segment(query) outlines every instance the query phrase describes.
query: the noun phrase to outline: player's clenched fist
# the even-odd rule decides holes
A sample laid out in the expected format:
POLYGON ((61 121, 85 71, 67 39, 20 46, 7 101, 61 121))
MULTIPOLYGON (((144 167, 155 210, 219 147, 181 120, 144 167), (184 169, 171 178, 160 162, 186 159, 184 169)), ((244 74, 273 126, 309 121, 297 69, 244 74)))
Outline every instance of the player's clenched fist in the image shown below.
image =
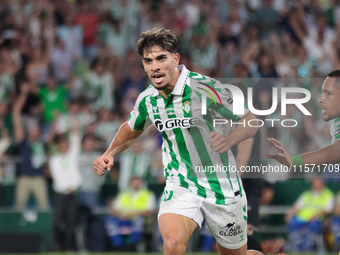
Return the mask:
POLYGON ((94 161, 94 171, 98 174, 102 176, 103 175, 104 175, 107 170, 110 171, 110 170, 113 165, 114 161, 113 157, 109 156, 106 156, 104 155, 98 158, 94 161))
POLYGON ((216 152, 220 154, 226 152, 231 148, 231 144, 228 138, 220 133, 216 132, 210 132, 209 140, 210 139, 210 145, 216 152))

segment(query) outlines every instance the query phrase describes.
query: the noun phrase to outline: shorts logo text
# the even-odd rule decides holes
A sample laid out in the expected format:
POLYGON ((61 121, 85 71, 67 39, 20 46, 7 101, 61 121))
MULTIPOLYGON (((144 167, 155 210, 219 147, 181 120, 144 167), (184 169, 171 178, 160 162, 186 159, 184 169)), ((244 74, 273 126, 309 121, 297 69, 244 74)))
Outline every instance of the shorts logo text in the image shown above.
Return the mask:
POLYGON ((244 232, 243 231, 240 225, 236 225, 234 221, 233 223, 228 223, 224 228, 226 229, 223 231, 221 231, 220 230, 219 235, 226 236, 235 236, 240 234, 244 232))

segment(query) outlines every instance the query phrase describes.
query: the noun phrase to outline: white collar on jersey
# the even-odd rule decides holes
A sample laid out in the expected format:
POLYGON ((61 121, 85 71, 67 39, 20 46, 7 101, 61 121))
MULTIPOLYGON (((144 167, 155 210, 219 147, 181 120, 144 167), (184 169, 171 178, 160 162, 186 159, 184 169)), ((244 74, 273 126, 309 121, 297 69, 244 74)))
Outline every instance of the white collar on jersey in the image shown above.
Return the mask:
MULTIPOLYGON (((187 77, 189 73, 189 70, 184 66, 186 65, 178 65, 178 68, 180 71, 181 72, 176 84, 171 93, 173 95, 183 95, 185 84, 187 77)), ((159 95, 159 91, 157 89, 153 89, 155 90, 152 95, 152 96, 156 96, 159 95)))

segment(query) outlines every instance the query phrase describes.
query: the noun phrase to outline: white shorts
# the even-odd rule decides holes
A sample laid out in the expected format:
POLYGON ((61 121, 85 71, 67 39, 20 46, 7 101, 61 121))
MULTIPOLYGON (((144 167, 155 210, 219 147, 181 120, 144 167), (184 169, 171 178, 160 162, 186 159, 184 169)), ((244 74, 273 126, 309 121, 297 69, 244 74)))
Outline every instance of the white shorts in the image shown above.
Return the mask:
POLYGON ((244 192, 239 200, 230 204, 224 205, 220 205, 216 204, 212 201, 203 198, 183 187, 166 187, 162 197, 158 218, 163 214, 168 213, 183 215, 194 220, 198 225, 200 229, 205 218, 207 227, 214 236, 219 245, 228 249, 236 249, 240 248, 247 243, 247 200, 244 192))

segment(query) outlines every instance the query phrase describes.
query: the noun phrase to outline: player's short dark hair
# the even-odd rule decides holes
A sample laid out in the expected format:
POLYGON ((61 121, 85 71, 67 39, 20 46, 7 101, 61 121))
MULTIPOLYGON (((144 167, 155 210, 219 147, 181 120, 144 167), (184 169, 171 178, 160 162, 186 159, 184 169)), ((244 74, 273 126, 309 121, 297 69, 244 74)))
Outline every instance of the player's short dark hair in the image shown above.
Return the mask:
POLYGON ((140 38, 137 43, 137 47, 136 47, 138 54, 142 56, 143 57, 144 52, 150 52, 151 48, 154 46, 158 46, 163 50, 172 53, 177 53, 178 45, 178 41, 174 32, 170 30, 162 28, 162 29, 157 28, 153 28, 142 33, 140 38))
POLYGON ((328 74, 328 77, 333 78, 335 78, 335 82, 332 84, 335 85, 340 86, 340 70, 335 70, 331 72, 328 74))
POLYGON ((340 78, 340 70, 335 70, 333 71, 328 74, 328 77, 340 78))

